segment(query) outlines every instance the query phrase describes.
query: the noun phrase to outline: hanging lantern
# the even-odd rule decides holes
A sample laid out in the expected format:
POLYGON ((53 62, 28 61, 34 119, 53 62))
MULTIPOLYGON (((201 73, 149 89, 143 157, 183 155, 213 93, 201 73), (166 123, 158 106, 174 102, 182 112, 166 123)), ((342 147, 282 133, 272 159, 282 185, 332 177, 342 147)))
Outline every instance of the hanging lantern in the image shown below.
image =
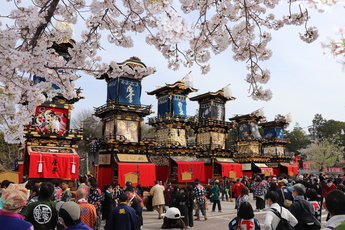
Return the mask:
POLYGON ((232 91, 229 84, 228 86, 227 84, 227 86, 223 88, 224 92, 224 97, 229 99, 230 98, 232 97, 232 91))
POLYGON ((74 156, 72 156, 72 160, 71 164, 72 162, 71 173, 73 173, 73 175, 76 171, 76 164, 75 166, 76 162, 74 160, 74 156))
POLYGON ((192 88, 194 84, 194 81, 192 75, 190 73, 192 72, 190 72, 185 76, 184 81, 184 83, 187 88, 192 88))
POLYGON ((292 121, 292 117, 290 112, 289 114, 286 115, 286 121, 289 123, 293 122, 292 121))
POLYGON ((40 158, 38 162, 38 173, 42 173, 43 169, 43 163, 42 158, 42 154, 40 154, 40 158))

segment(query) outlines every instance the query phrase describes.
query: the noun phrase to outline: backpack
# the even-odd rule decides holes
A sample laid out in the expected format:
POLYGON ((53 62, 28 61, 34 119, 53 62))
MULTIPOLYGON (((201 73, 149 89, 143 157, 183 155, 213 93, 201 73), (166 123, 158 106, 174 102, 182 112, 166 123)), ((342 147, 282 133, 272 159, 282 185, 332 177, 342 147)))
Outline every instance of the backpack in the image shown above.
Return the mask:
POLYGON ((302 218, 305 222, 304 227, 304 229, 309 230, 317 230, 321 229, 321 224, 316 218, 314 215, 314 213, 309 213, 305 208, 303 201, 298 200, 297 202, 301 207, 303 211, 302 212, 302 218))
MULTIPOLYGON (((294 227, 290 225, 289 221, 287 219, 283 218, 282 217, 281 215, 276 209, 272 208, 270 209, 280 220, 276 228, 276 230, 294 230, 294 227)), ((282 211, 282 206, 281 208, 281 213, 282 211)))

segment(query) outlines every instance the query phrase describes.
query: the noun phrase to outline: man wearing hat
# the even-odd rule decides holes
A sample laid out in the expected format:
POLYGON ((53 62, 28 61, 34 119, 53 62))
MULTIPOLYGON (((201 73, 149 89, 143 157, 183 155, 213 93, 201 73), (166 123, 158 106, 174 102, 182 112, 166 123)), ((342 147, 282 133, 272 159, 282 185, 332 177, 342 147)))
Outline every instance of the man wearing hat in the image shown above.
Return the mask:
POLYGON ((279 196, 278 203, 279 205, 288 209, 289 209, 289 202, 291 204, 293 202, 292 191, 290 187, 287 187, 288 183, 288 180, 286 179, 282 179, 278 181, 278 183, 280 187, 280 189, 277 189, 276 193, 277 192, 279 196), (284 202, 284 200, 289 200, 286 202, 284 202), (288 201, 292 201, 290 202, 288 201))
POLYGON ((81 221, 80 216, 81 216, 81 212, 80 207, 77 203, 71 201, 65 202, 61 201, 56 204, 56 209, 58 212, 59 219, 60 224, 64 226, 64 229, 69 230, 75 229, 76 230, 92 230, 92 228, 91 228, 81 221))
POLYGON ((123 193, 119 195, 119 200, 120 204, 115 208, 112 211, 108 218, 104 229, 107 230, 137 230, 138 226, 137 221, 138 221, 138 217, 135 210, 132 207, 128 206, 126 202, 128 198, 126 193, 123 193))
POLYGON ((26 202, 29 197, 29 191, 25 188, 25 184, 10 184, 2 194, 2 198, 3 206, 1 211, 0 209, 0 230, 26 230, 33 229, 33 225, 30 223, 24 220, 24 217, 18 213, 21 209, 21 208, 25 206, 26 202))

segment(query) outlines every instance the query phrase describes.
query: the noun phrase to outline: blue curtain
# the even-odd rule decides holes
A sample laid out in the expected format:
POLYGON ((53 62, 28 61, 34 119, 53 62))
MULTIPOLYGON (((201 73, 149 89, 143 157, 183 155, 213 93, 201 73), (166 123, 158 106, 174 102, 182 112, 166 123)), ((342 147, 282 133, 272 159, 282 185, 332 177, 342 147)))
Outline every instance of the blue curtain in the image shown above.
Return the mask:
POLYGON ((158 98, 158 115, 164 115, 169 112, 169 96, 167 95, 163 95, 162 97, 158 98))
POLYGON ((132 104, 141 104, 140 97, 141 99, 141 81, 133 79, 125 78, 116 78, 108 82, 107 89, 107 100, 111 100, 118 99, 118 102, 132 104))
POLYGON ((176 115, 185 116, 186 114, 186 95, 180 94, 174 94, 172 100, 173 114, 176 115))

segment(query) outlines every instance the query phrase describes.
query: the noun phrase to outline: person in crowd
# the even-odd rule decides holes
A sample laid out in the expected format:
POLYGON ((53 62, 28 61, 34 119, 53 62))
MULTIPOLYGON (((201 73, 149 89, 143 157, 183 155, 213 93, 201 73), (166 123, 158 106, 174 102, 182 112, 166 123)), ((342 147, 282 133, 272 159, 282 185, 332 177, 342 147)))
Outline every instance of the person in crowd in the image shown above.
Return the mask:
POLYGON ((203 215, 205 220, 207 220, 207 215, 205 205, 207 201, 206 200, 206 191, 205 187, 200 184, 200 180, 199 179, 195 179, 194 184, 195 185, 194 188, 195 195, 197 207, 196 215, 196 219, 194 220, 200 220, 200 211, 203 215))
POLYGON ((271 181, 269 183, 269 190, 272 191, 277 191, 278 187, 278 185, 277 178, 275 177, 273 177, 271 181))
POLYGON ((247 175, 243 175, 241 182, 242 183, 247 187, 249 188, 250 186, 250 181, 249 183, 247 175))
POLYGON ((138 217, 135 210, 132 207, 128 206, 126 202, 128 198, 126 194, 127 193, 121 193, 118 198, 119 199, 119 203, 117 207, 113 209, 109 217, 106 222, 105 229, 106 230, 137 230, 137 225, 138 217))
POLYGON ((120 194, 124 193, 124 191, 120 188, 120 184, 116 183, 114 183, 113 186, 114 193, 114 197, 115 201, 118 199, 120 194))
POLYGON ((220 200, 219 194, 220 194, 219 180, 217 180, 219 179, 215 180, 215 184, 212 190, 213 197, 213 201, 212 212, 215 212, 216 206, 218 203, 218 212, 222 212, 222 210, 220 200))
POLYGON ((259 176, 257 176, 254 183, 250 186, 252 186, 251 189, 253 190, 254 196, 256 200, 256 211, 262 211, 265 207, 264 196, 266 192, 267 186, 262 181, 261 177, 259 176))
POLYGON ((106 220, 110 214, 112 210, 114 207, 114 202, 113 189, 111 185, 108 184, 104 185, 104 189, 102 193, 105 200, 101 201, 102 207, 102 220, 106 220))
POLYGON ((310 183, 305 180, 304 181, 304 176, 303 175, 299 175, 298 178, 298 180, 296 180, 295 184, 299 183, 303 185, 304 185, 304 186, 306 189, 311 187, 311 183, 310 183))
POLYGON ((314 216, 314 209, 312 205, 307 201, 304 198, 304 194, 305 196, 306 189, 303 184, 299 183, 296 183, 292 188, 292 194, 294 198, 295 202, 290 206, 289 211, 295 216, 299 223, 295 226, 295 230, 304 230, 309 229, 311 228, 311 224, 306 222, 305 216, 306 212, 314 216))
POLYGON ((315 189, 308 189, 305 194, 305 196, 308 202, 313 206, 314 211, 314 215, 321 223, 321 212, 322 208, 320 201, 318 199, 317 195, 318 195, 315 189))
POLYGON ((227 202, 228 200, 229 202, 229 182, 226 176, 225 177, 224 175, 223 180, 221 184, 221 194, 222 192, 221 200, 224 201, 224 196, 227 202))
POLYGON ((127 205, 133 208, 135 211, 138 219, 137 220, 137 230, 139 230, 143 224, 143 219, 142 215, 143 207, 141 207, 140 203, 137 199, 136 193, 135 192, 135 188, 131 186, 127 186, 125 192, 127 196, 127 205))
POLYGON ((178 196, 177 195, 176 204, 178 205, 177 208, 178 208, 180 212, 183 217, 182 218, 184 222, 187 226, 189 226, 188 209, 188 198, 187 189, 184 187, 183 187, 178 191, 180 192, 178 196))
POLYGON ((279 213, 280 213, 281 217, 285 219, 289 222, 291 226, 295 226, 298 222, 297 220, 291 212, 287 209, 283 207, 278 204, 278 200, 279 196, 277 192, 273 191, 268 191, 266 195, 265 193, 265 198, 266 202, 269 207, 268 211, 267 211, 264 223, 264 229, 267 230, 276 230, 277 227, 279 223, 280 219, 273 211, 275 211, 273 209, 279 213))
POLYGON ((89 191, 90 189, 88 185, 86 185, 87 181, 87 177, 83 176, 80 176, 79 179, 80 185, 78 187, 79 190, 80 188, 85 190, 86 194, 86 198, 87 198, 90 192, 89 191))
POLYGON ((312 181, 312 183, 311 188, 315 190, 317 194, 317 199, 320 203, 322 208, 323 202, 323 198, 324 200, 322 187, 321 184, 317 181, 319 181, 319 179, 315 177, 312 181))
POLYGON ((41 187, 42 183, 40 179, 35 179, 33 182, 33 186, 41 187))
POLYGON ((25 221, 23 216, 17 213, 25 206, 27 200, 29 197, 29 191, 26 189, 25 184, 14 184, 12 183, 7 186, 5 190, 2 190, 2 196, 0 199, 2 200, 3 204, 2 210, 0 210, 0 230, 34 230, 33 225, 29 222, 25 221))
POLYGON ((181 214, 178 208, 172 207, 168 209, 167 209, 166 213, 162 214, 163 217, 164 215, 163 223, 161 227, 161 229, 167 229, 182 230, 186 230, 186 225, 181 218, 183 218, 183 216, 181 216, 181 214))
POLYGON ((2 192, 10 185, 8 184, 14 183, 8 180, 3 180, 0 187, 0 211, 2 207, 2 203, 1 196, 2 192))
POLYGON ((164 191, 165 204, 167 207, 171 207, 172 205, 171 206, 172 195, 174 191, 174 189, 171 184, 171 182, 168 182, 166 187, 164 191))
POLYGON ((94 229, 97 218, 96 207, 88 202, 86 198, 86 190, 82 188, 81 188, 76 191, 76 197, 75 199, 80 208, 81 212, 81 216, 80 217, 82 222, 89 226, 89 227, 94 229))
POLYGON ((14 183, 10 181, 5 179, 5 181, 4 179, 1 183, 0 190, 0 198, 2 193, 2 192, 6 190, 6 188, 10 185, 8 184, 14 183))
POLYGON ((91 230, 93 229, 81 221, 81 211, 79 206, 77 203, 70 201, 67 202, 61 201, 56 204, 56 209, 58 212, 58 216, 59 223, 63 226, 65 230, 91 230))
POLYGON ((33 186, 33 187, 30 191, 30 195, 28 200, 27 205, 34 202, 38 201, 40 193, 40 188, 37 186, 33 186))
POLYGON ((289 208, 289 205, 291 205, 293 201, 292 191, 290 187, 287 187, 288 183, 288 180, 286 179, 282 179, 278 181, 278 182, 280 189, 277 189, 276 192, 277 192, 279 196, 278 203, 279 205, 285 207, 285 208, 289 208), (289 203, 283 201, 287 200, 290 201, 289 203))
POLYGON ((248 202, 244 202, 239 206, 237 215, 234 219, 230 221, 229 226, 229 230, 239 229, 244 230, 260 230, 260 225, 259 221, 255 218, 254 219, 254 214, 253 209, 250 203, 248 202))
POLYGON ((54 186, 54 191, 53 195, 51 199, 55 202, 57 203, 57 202, 61 201, 62 195, 62 188, 60 186, 60 180, 58 179, 54 179, 51 181, 54 186))
MULTIPOLYGON (((322 230, 329 230, 334 229, 338 226, 345 222, 345 195, 342 191, 338 190, 334 190, 330 192, 329 192, 325 198, 324 207, 326 209, 327 209, 330 215, 330 218, 325 225, 325 228, 322 230)), ((345 225, 344 228, 340 229, 345 229, 345 225)))
POLYGON ((55 207, 56 203, 50 199, 53 194, 54 190, 54 185, 50 182, 42 182, 40 190, 40 195, 39 200, 28 205, 23 209, 21 213, 25 218, 25 220, 33 224, 35 230, 39 230, 54 229, 57 224, 58 215, 57 211, 55 207))
MULTIPOLYGON (((142 203, 143 205, 144 191, 143 186, 141 184, 137 184, 135 191, 136 193, 136 197, 139 197, 142 201, 141 205, 142 203)), ((144 205, 141 206, 144 207, 144 205)))
POLYGON ((172 188, 174 188, 174 191, 173 191, 170 203, 171 207, 177 207, 176 200, 177 196, 179 195, 179 191, 180 189, 178 185, 176 185, 172 188))
POLYGON ((239 208, 237 206, 237 200, 240 195, 241 195, 241 191, 243 187, 244 187, 246 186, 242 183, 241 182, 240 178, 238 178, 232 188, 233 196, 235 199, 235 209, 239 208))
POLYGON ((327 182, 322 185, 323 193, 323 197, 326 197, 328 193, 338 188, 336 186, 333 182, 332 179, 327 179, 327 182))
POLYGON ((245 202, 249 202, 250 198, 249 193, 249 189, 247 187, 243 187, 241 191, 241 194, 238 198, 236 202, 237 202, 237 205, 235 206, 240 207, 241 204, 245 202))
POLYGON ((152 199, 152 204, 154 208, 158 213, 158 219, 162 219, 161 213, 162 215, 163 211, 163 207, 165 203, 164 196, 164 192, 161 185, 160 186, 158 179, 157 181, 156 179, 155 184, 150 190, 150 194, 151 194, 153 198, 152 199))
POLYGON ((102 207, 101 202, 103 198, 101 190, 97 187, 97 184, 96 179, 93 178, 93 177, 89 179, 89 181, 91 186, 89 191, 88 202, 91 204, 95 205, 97 214, 97 218, 96 222, 95 227, 96 230, 100 229, 101 223, 101 211, 102 207))
POLYGON ((194 208, 195 192, 193 191, 193 187, 192 185, 188 185, 187 188, 188 194, 187 192, 188 200, 187 204, 188 210, 188 215, 187 215, 189 226, 188 224, 187 228, 192 228, 194 227, 193 212, 194 208))
POLYGON ((62 194, 61 201, 68 202, 66 201, 71 201, 72 199, 72 194, 69 187, 69 182, 66 180, 65 180, 61 182, 62 194))

